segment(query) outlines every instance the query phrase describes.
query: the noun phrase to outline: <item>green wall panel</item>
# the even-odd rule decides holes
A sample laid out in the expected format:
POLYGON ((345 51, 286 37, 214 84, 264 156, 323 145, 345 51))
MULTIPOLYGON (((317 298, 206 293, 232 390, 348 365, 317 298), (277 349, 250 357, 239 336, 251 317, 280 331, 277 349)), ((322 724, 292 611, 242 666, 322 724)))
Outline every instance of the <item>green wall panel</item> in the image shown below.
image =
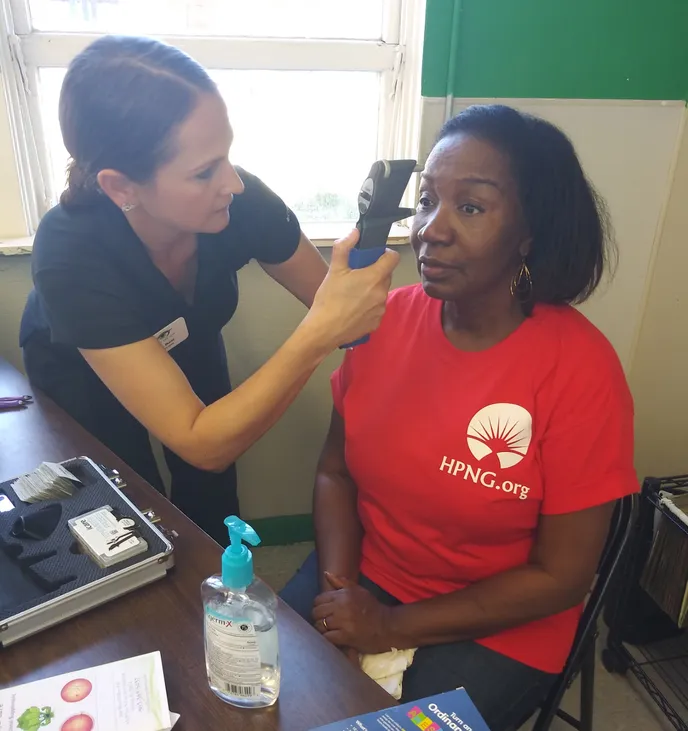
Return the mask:
POLYGON ((427 0, 427 11, 422 88, 423 96, 444 96, 446 92, 452 27, 458 27, 457 62, 455 66, 454 95, 468 97, 524 97, 645 99, 688 99, 688 0, 655 0, 651 3, 632 0, 461 0, 459 19, 453 23, 454 0, 427 0))

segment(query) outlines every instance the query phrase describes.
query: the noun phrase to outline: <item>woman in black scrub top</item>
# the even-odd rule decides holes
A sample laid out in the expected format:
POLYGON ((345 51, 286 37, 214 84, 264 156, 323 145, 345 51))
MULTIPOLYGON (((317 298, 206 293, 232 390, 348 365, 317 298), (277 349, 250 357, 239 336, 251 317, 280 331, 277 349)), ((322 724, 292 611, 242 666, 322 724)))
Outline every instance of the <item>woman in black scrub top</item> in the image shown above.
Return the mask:
MULTIPOLYGON (((293 212, 255 176, 232 166, 228 159, 233 134, 224 104, 206 70, 179 50, 150 39, 105 36, 73 59, 60 94, 60 124, 65 145, 72 158, 67 190, 39 226, 33 247, 33 289, 22 320, 21 341, 28 378, 158 489, 163 487, 149 443, 149 432, 162 441, 172 478, 172 501, 216 540, 226 542, 225 516, 239 512, 234 461, 276 422, 323 359, 341 343, 350 342, 375 328, 382 316, 396 255, 389 252, 375 265, 359 272, 348 269, 348 252, 355 242, 355 234, 335 245, 330 269, 303 233, 293 212), (221 329, 233 315, 238 301, 237 270, 255 258, 268 274, 311 309, 276 354, 243 384, 231 390, 221 329)), ((279 119, 266 121, 266 130, 279 131, 279 119)))

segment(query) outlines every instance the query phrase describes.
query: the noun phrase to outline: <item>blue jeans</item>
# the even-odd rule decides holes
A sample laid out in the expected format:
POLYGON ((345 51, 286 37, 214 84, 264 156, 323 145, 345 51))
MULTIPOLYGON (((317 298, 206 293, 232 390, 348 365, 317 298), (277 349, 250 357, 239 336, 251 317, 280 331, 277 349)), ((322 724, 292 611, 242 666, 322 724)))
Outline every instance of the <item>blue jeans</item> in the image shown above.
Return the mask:
MULTIPOLYGON (((401 702, 408 702, 461 687, 466 689, 491 731, 510 731, 517 728, 537 709, 558 676, 540 671, 525 665, 472 641, 462 641, 418 648, 410 668, 405 672, 401 702)), ((317 558, 314 551, 280 594, 281 598, 310 623, 314 599, 320 592, 318 577, 317 558)), ((392 606, 401 602, 361 575, 359 583, 383 603, 392 606)))

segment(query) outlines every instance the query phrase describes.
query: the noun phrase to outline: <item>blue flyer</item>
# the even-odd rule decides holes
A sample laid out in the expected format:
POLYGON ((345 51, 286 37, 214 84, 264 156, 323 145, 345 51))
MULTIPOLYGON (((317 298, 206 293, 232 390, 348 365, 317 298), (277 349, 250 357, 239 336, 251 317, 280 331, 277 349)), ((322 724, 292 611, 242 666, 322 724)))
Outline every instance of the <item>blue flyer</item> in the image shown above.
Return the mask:
POLYGON ((490 731, 465 689, 458 689, 380 711, 351 718, 320 727, 313 731, 490 731))

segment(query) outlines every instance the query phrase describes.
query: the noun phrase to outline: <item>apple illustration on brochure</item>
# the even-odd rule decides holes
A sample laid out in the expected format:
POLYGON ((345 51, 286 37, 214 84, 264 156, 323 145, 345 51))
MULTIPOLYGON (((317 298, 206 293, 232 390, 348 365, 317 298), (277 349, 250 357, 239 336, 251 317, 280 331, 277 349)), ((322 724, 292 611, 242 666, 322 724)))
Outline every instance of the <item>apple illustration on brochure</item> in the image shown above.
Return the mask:
POLYGON ((90 693, 92 689, 92 684, 88 679, 82 678, 77 678, 79 679, 70 680, 64 687, 61 692, 62 699, 67 702, 77 702, 86 698, 90 693))
POLYGON ((36 681, 0 690, 0 731, 97 731, 115 726, 119 731, 170 731, 180 717, 169 711, 160 652, 155 652, 36 681), (107 726, 97 722, 99 718, 108 720, 107 726))
POLYGON ((67 719, 60 728, 60 731, 91 731, 94 727, 94 721, 92 717, 87 714, 78 714, 67 719))

